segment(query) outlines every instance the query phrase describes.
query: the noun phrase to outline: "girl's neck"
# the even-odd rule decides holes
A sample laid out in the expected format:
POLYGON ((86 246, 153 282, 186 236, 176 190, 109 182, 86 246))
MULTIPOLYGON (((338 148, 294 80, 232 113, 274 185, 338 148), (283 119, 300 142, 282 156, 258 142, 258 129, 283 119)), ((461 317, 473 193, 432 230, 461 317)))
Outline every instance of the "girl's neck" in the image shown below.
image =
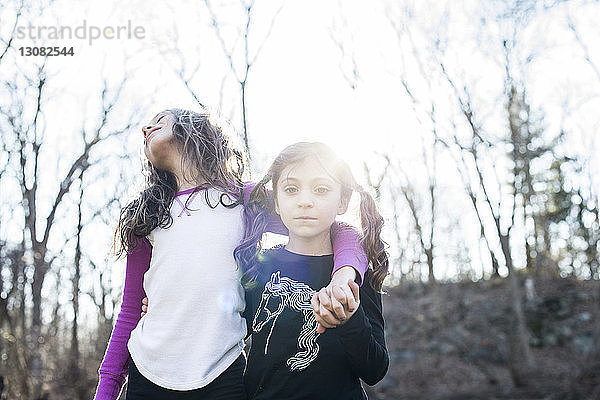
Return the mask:
POLYGON ((204 185, 207 182, 202 182, 193 180, 189 180, 195 175, 189 172, 190 169, 188 167, 185 173, 181 166, 181 162, 177 162, 176 166, 172 172, 176 178, 178 188, 178 192, 204 185))
POLYGON ((179 178, 177 180, 177 184, 178 188, 177 191, 179 192, 194 188, 201 185, 199 185, 195 182, 191 182, 185 181, 186 182, 181 182, 179 178))
POLYGON ((178 189, 177 191, 180 192, 185 190, 194 188, 202 185, 202 183, 186 180, 183 175, 179 175, 175 174, 176 176, 177 185, 178 189))
POLYGON ((313 256, 328 255, 333 253, 329 229, 321 235, 309 238, 297 236, 290 232, 288 244, 285 246, 286 250, 297 254, 313 256))

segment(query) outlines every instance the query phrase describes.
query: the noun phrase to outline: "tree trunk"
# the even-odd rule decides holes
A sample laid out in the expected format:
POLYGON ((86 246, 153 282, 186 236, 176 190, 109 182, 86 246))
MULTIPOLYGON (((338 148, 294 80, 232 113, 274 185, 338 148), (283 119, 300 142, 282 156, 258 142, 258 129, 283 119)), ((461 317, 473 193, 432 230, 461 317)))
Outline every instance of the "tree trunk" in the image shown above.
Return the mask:
POLYGON ((495 255, 491 249, 489 249, 492 265, 492 278, 498 278, 500 277, 499 268, 499 263, 495 255))
POLYGON ((428 269, 428 282, 431 286, 436 284, 436 279, 434 275, 434 264, 433 251, 433 247, 432 245, 429 247, 424 249, 425 254, 426 254, 428 269))
POLYGON ((250 152, 248 135, 247 124, 246 101, 246 83, 244 80, 241 84, 241 98, 242 108, 243 130, 243 137, 246 153, 247 151, 248 158, 250 158, 250 152))
POLYGON ((77 398, 84 398, 87 390, 86 385, 81 383, 82 372, 80 368, 80 355, 78 335, 79 296, 80 289, 81 265, 81 236, 83 227, 82 224, 82 212, 81 207, 83 195, 83 172, 80 178, 78 210, 78 217, 74 263, 74 273, 72 283, 73 311, 74 313, 72 328, 70 363, 70 379, 75 383, 74 392, 77 398))
POLYGON ((74 314, 71 332, 70 364, 70 373, 72 382, 79 382, 80 374, 79 361, 80 353, 79 349, 78 330, 79 300, 79 292, 80 270, 79 262, 80 258, 80 249, 78 245, 77 247, 75 259, 75 271, 73 279, 73 286, 72 290, 73 302, 73 310, 74 314))
POLYGON ((30 360, 30 372, 33 398, 38 398, 41 396, 42 380, 42 356, 41 347, 44 343, 44 339, 42 333, 42 322, 41 318, 42 298, 41 294, 44 281, 49 267, 45 261, 46 253, 45 245, 41 244, 32 238, 33 246, 34 271, 32 285, 32 312, 30 336, 29 344, 31 353, 30 360))
POLYGON ((510 328, 509 337, 510 344, 509 365, 511 376, 516 386, 524 387, 530 385, 534 368, 530 349, 525 317, 522 305, 522 297, 518 278, 514 270, 509 244, 509 235, 500 235, 501 247, 506 260, 509 278, 511 308, 513 316, 513 323, 510 328))
POLYGON ((43 258, 40 256, 40 260, 36 260, 36 264, 32 286, 32 297, 33 301, 32 312, 32 319, 29 344, 31 353, 30 360, 30 366, 29 370, 31 379, 33 398, 37 399, 41 396, 42 378, 42 361, 41 346, 44 341, 41 330, 42 326, 41 315, 41 310, 42 298, 41 293, 46 273, 46 267, 43 263, 43 258))
POLYGON ((600 281, 596 281, 596 287, 594 293, 594 305, 595 321, 593 333, 594 335, 594 341, 595 347, 593 353, 591 357, 596 360, 600 360, 600 281))

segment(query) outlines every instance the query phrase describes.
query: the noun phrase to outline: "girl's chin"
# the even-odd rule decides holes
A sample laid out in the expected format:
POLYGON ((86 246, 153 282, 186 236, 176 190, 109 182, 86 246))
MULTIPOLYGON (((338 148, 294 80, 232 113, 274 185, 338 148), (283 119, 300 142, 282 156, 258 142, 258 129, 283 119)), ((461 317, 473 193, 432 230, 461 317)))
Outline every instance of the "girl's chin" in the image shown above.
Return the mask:
POLYGON ((328 234, 329 230, 317 230, 313 227, 298 227, 289 230, 289 234, 290 238, 292 237, 296 237, 304 241, 314 239, 314 240, 319 239, 328 234))

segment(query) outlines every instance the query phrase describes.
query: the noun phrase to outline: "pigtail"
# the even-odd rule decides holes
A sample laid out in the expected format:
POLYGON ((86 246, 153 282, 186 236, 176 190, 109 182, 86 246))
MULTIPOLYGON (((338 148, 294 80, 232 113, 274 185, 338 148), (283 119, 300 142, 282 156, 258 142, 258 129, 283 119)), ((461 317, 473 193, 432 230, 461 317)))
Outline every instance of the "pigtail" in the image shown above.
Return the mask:
POLYGON ((388 274, 389 262, 386 250, 386 244, 381 238, 381 234, 384 223, 384 219, 379 212, 372 196, 361 187, 357 185, 356 191, 360 194, 360 212, 361 224, 363 232, 363 238, 361 242, 372 268, 372 273, 369 279, 369 284, 377 291, 381 291, 384 279, 388 274))
POLYGON ((242 242, 238 245, 234 251, 234 257, 238 265, 244 272, 242 279, 242 283, 245 287, 254 280, 258 274, 260 265, 259 260, 259 254, 261 250, 261 244, 262 236, 266 229, 268 223, 269 215, 274 211, 274 203, 265 186, 271 179, 270 175, 266 175, 253 189, 250 194, 249 200, 245 206, 243 214, 244 226, 244 234, 242 242))

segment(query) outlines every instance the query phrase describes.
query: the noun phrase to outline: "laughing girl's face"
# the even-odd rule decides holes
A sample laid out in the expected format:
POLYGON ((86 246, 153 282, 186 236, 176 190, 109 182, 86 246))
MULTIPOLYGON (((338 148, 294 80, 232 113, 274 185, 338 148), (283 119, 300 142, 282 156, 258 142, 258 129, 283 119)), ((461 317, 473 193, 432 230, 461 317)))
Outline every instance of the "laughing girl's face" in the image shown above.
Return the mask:
POLYGON ((169 112, 161 112, 151 120, 148 124, 143 126, 142 130, 144 137, 144 152, 146 156, 155 168, 172 171, 174 167, 181 157, 175 145, 173 135, 174 118, 169 112))

